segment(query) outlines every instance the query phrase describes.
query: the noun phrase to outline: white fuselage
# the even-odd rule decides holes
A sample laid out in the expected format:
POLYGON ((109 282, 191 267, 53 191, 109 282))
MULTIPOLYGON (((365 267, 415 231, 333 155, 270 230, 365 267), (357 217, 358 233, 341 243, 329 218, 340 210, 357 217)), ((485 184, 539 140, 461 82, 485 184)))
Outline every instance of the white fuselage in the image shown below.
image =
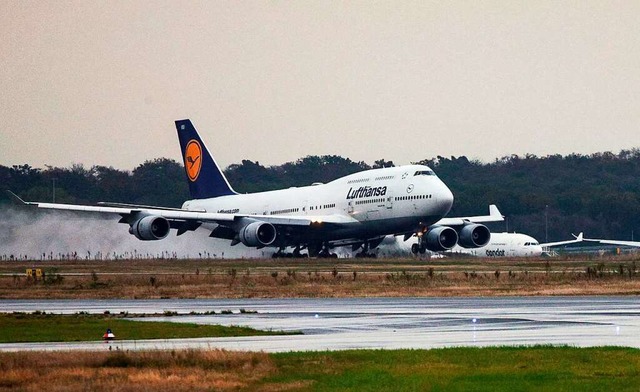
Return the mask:
POLYGON ((420 225, 429 225, 439 220, 448 213, 453 202, 453 195, 446 185, 428 167, 420 165, 404 166, 369 170, 349 175, 324 184, 248 194, 242 194, 199 200, 191 200, 184 203, 183 209, 233 214, 252 215, 265 215, 281 217, 293 216, 297 217, 306 216, 315 221, 322 222, 323 217, 340 215, 344 217, 346 224, 339 229, 326 231, 322 240, 331 240, 354 237, 366 238, 375 235, 396 234, 410 232, 420 225))
POLYGON ((466 254, 479 257, 534 257, 542 255, 542 248, 536 239, 527 235, 519 233, 492 233, 490 242, 486 246, 472 249, 468 249, 456 246, 448 253, 453 253, 466 254))
MULTIPOLYGON (((542 255, 542 248, 536 239, 530 236, 519 233, 491 233, 491 238, 489 242, 486 246, 470 249, 461 247, 457 245, 449 251, 441 253, 449 255, 461 254, 479 257, 534 257, 542 255)), ((389 237, 384 240, 380 246, 379 255, 385 256, 398 255, 406 255, 411 254, 411 245, 418 240, 414 237, 404 242, 402 237, 389 237)))

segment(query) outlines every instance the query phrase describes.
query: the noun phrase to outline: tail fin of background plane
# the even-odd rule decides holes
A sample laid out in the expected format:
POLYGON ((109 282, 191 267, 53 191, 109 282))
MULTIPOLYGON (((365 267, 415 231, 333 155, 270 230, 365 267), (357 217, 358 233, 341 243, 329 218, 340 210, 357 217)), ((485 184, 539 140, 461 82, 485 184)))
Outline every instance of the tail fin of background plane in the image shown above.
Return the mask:
POLYGON ((175 121, 182 153, 191 196, 194 199, 203 199, 236 194, 230 185, 219 167, 211 155, 189 119, 175 121))

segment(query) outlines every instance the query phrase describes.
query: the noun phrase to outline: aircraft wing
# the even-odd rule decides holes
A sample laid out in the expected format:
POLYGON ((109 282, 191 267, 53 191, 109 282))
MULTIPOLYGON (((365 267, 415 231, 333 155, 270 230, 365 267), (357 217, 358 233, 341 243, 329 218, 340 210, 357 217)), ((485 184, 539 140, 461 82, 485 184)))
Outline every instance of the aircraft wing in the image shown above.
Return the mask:
POLYGON ((614 240, 592 239, 584 239, 584 241, 591 242, 597 242, 602 244, 611 245, 625 246, 634 247, 640 247, 640 242, 636 241, 630 241, 614 240))
POLYGON ((188 222, 193 224, 214 223, 225 225, 232 224, 243 218, 257 220, 270 223, 276 226, 310 226, 314 224, 343 224, 359 222, 349 216, 339 215, 277 216, 269 215, 258 215, 217 213, 170 208, 113 203, 100 203, 101 205, 95 206, 33 202, 26 202, 12 192, 8 191, 11 196, 23 204, 46 209, 119 215, 126 220, 122 222, 129 222, 128 218, 136 219, 145 216, 158 216, 166 219, 173 225, 170 227, 179 227, 181 223, 188 222))
POLYGON ((583 238, 583 234, 582 232, 577 236, 576 236, 572 234, 575 238, 574 240, 569 240, 556 242, 544 243, 538 244, 543 247, 552 247, 559 246, 576 243, 582 242, 586 239, 583 238))
POLYGON ((501 214, 496 205, 492 204, 489 207, 489 215, 479 216, 464 217, 460 217, 444 218, 435 223, 434 225, 451 226, 458 226, 463 225, 467 223, 479 223, 498 222, 504 220, 504 216, 501 214))

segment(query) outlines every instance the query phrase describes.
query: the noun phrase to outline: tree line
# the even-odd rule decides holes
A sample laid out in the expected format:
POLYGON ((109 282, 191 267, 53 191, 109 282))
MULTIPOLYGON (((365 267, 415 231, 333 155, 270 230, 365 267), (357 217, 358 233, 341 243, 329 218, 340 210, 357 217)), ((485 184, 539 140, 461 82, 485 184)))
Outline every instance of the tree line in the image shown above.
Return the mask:
MULTIPOLYGON (((507 217, 507 222, 493 225, 491 230, 500 231, 506 229, 530 234, 542 242, 568 238, 571 232, 584 231, 587 236, 630 240, 633 232, 640 239, 640 149, 635 148, 615 154, 608 152, 585 155, 580 154, 537 156, 531 154, 506 156, 487 163, 463 157, 437 157, 417 162, 432 167, 436 173, 452 190, 456 199, 450 216, 463 216, 485 214, 490 203, 496 204, 507 217)), ((69 168, 47 167, 43 169, 24 164, 8 167, 0 165, 0 183, 2 189, 10 189, 26 200, 87 204, 105 201, 173 207, 178 207, 190 197, 183 165, 171 159, 159 158, 141 164, 131 171, 121 170, 112 167, 73 165, 69 168)), ((235 190, 242 193, 308 185, 312 182, 328 182, 339 177, 367 169, 392 166, 394 162, 381 159, 369 164, 333 155, 309 156, 280 165, 268 166, 248 160, 227 167, 225 173, 235 190)), ((9 196, 2 191, 0 195, 0 203, 9 204, 9 196)))

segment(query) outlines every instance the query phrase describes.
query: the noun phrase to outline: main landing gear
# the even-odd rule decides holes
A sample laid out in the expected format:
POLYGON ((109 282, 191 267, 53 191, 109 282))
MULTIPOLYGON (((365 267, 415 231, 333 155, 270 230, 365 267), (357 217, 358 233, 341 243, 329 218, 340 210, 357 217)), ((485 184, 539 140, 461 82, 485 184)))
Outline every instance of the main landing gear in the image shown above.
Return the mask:
POLYGON ((338 257, 339 256, 335 253, 331 253, 328 249, 324 249, 320 251, 317 257, 320 258, 330 258, 337 259, 338 257))
MULTIPOLYGON (((365 241, 362 245, 362 251, 355 254, 356 259, 357 258, 377 258, 377 255, 374 253, 369 253, 370 245, 368 241, 365 241)), ((354 251, 358 248, 352 250, 354 250, 354 251)))
POLYGON ((300 246, 296 246, 293 251, 294 252, 288 253, 290 252, 285 252, 285 248, 281 248, 271 256, 275 259, 280 258, 307 258, 310 256, 306 253, 301 253, 301 248, 300 246))
POLYGON ((335 253, 331 253, 329 247, 327 243, 321 244, 318 243, 314 244, 309 244, 309 257, 326 258, 338 258, 338 255, 335 253))
POLYGON ((367 245, 365 245, 362 251, 355 254, 355 257, 358 258, 377 258, 377 254, 375 253, 370 253, 369 250, 369 246, 367 245))

